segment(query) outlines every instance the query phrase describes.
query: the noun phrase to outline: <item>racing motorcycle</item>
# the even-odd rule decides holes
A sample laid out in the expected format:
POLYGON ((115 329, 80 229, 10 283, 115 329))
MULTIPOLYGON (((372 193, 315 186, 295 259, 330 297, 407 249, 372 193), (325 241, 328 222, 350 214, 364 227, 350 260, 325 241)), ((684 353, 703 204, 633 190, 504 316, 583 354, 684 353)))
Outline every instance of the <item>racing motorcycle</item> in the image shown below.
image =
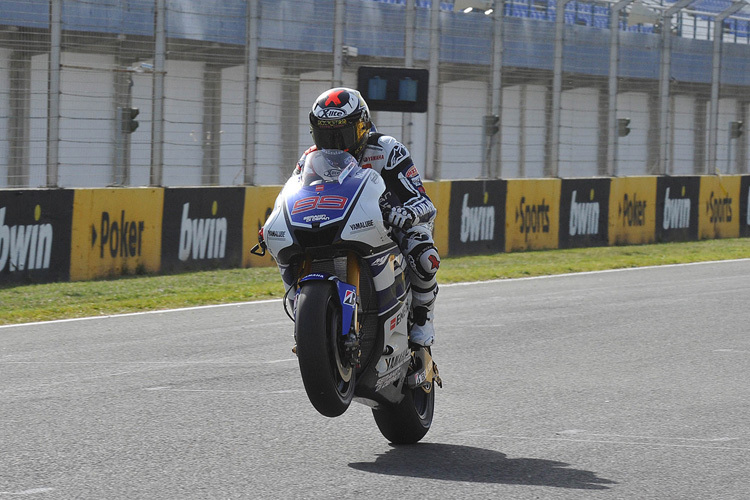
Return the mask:
POLYGON ((382 210, 388 203, 384 181, 376 171, 361 168, 350 153, 337 150, 319 150, 308 154, 301 172, 286 183, 277 199, 273 210, 259 233, 259 243, 250 252, 264 256, 267 250, 280 266, 286 267, 294 273, 295 285, 289 288, 282 302, 287 313, 294 322, 295 351, 308 399, 318 412, 329 417, 340 416, 354 400, 371 407, 375 421, 385 438, 396 444, 417 443, 429 430, 433 419, 435 387, 443 385, 429 349, 409 342, 411 292, 405 259, 383 219, 382 210))

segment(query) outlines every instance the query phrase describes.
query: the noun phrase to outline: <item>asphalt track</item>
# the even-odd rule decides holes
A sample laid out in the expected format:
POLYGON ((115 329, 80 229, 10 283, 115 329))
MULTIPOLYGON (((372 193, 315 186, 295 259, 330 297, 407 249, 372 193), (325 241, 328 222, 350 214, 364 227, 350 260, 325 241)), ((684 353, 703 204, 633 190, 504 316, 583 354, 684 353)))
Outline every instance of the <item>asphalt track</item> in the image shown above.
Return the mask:
POLYGON ((307 400, 290 347, 292 327, 278 301, 0 328, 0 498, 50 499, 411 498, 750 499, 750 260, 730 262, 657 268, 442 287, 437 314, 438 342, 434 350, 445 384, 437 394, 435 424, 421 444, 394 448, 381 437, 367 408, 357 404, 337 420, 318 416, 307 400))

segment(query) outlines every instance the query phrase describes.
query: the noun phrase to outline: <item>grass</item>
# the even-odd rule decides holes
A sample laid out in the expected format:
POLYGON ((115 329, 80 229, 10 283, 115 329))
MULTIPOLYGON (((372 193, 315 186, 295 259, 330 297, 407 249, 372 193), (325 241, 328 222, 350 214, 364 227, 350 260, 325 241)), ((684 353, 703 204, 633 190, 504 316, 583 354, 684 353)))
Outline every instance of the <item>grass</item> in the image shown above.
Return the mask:
MULTIPOLYGON (((4 286, 0 287, 0 325, 59 319, 247 301, 281 297, 284 291, 276 268, 249 268, 198 272, 160 276, 134 276, 111 280, 4 286)), ((695 242, 506 253, 484 256, 444 258, 438 276, 440 283, 502 279, 598 270, 744 258, 750 257, 750 239, 721 239, 695 242)))

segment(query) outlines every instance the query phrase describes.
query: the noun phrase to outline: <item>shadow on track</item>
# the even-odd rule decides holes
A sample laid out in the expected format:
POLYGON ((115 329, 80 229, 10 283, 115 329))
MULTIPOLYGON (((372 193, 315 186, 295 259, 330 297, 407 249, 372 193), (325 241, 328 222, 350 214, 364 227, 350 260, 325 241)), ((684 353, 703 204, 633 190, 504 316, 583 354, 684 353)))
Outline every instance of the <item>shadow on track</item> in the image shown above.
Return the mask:
POLYGON ((547 460, 523 458, 509 458, 504 454, 496 451, 466 446, 430 443, 422 443, 411 446, 394 446, 386 452, 378 456, 374 462, 363 462, 349 463, 350 467, 362 471, 390 475, 454 481, 527 485, 596 490, 609 489, 606 485, 616 483, 610 480, 597 477, 594 472, 566 468, 569 464, 547 460))

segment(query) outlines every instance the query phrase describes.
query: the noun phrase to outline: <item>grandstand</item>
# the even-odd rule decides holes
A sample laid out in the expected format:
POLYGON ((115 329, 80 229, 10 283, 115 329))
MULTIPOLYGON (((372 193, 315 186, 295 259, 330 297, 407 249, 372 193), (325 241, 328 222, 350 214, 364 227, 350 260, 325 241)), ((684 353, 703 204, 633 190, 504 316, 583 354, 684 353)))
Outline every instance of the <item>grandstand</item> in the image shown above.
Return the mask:
MULTIPOLYGON (((711 27, 715 16, 732 5, 734 0, 696 0, 689 8, 683 9, 677 23, 678 35, 688 38, 710 40, 712 36, 711 27)), ((588 2, 584 1, 572 1, 565 6, 565 23, 604 29, 609 29, 611 2, 603 1, 588 2)), ((556 0, 509 0, 504 3, 504 15, 510 17, 526 18, 551 22, 555 20, 556 0)), ((750 8, 735 14, 734 18, 725 20, 724 37, 726 41, 732 41, 736 43, 750 43, 750 8)), ((624 12, 618 29, 631 32, 654 33, 654 23, 629 22, 629 12, 624 12)), ((645 0, 639 3, 656 14, 673 5, 675 1, 668 2, 651 0, 645 0)), ((405 5, 407 0, 370 0, 382 3, 405 5)), ((441 10, 454 12, 454 3, 441 2, 441 10)), ((429 8, 430 2, 422 0, 417 2, 419 7, 429 8)), ((485 13, 490 7, 491 2, 487 2, 487 9, 480 11, 485 13)))
POLYGON ((356 85, 359 66, 409 66, 430 69, 435 77, 428 114, 374 113, 379 129, 405 139, 429 178, 520 177, 701 173, 717 170, 734 173, 748 172, 748 133, 736 136, 737 124, 747 123, 750 82, 750 9, 744 7, 722 21, 719 56, 715 55, 714 26, 716 17, 735 5, 728 0, 697 0, 673 15, 668 34, 661 31, 662 14, 675 3, 635 0, 620 11, 616 38, 609 29, 613 2, 571 0, 564 5, 563 30, 558 34, 556 0, 505 0, 497 13, 501 1, 475 0, 471 11, 462 0, 440 1, 440 10, 433 13, 430 0, 416 0, 410 13, 408 0, 211 0, 198 3, 185 0, 0 0, 0 187, 150 185, 278 184, 309 141, 305 115, 314 96, 334 84, 356 85), (124 134, 120 119, 124 109, 139 108, 137 130, 124 134), (483 127, 484 117, 498 114, 501 120, 500 133, 488 138, 483 127), (612 120, 628 120, 628 134, 615 137, 612 120), (665 40, 668 44, 668 77, 663 77, 665 40), (55 5, 59 6, 59 19, 49 21, 55 5), (157 31, 159 14, 163 14, 164 31, 157 31), (59 90, 47 86, 59 77, 59 90), (341 23, 332 22, 342 8, 341 23), (615 101, 609 103, 614 81, 615 101), (155 164, 162 174, 154 178, 155 164), (611 58, 615 46, 614 74, 611 58))

